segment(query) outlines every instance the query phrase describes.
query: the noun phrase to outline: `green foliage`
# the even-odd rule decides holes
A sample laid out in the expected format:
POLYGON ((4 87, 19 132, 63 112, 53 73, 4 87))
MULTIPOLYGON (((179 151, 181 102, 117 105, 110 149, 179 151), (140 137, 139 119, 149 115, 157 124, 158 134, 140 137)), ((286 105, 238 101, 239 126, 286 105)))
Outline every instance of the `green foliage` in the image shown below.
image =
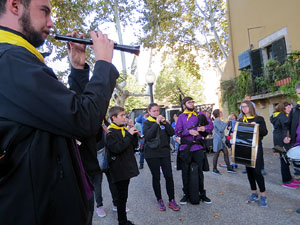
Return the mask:
POLYGON ((232 80, 228 80, 221 82, 222 94, 222 101, 227 103, 227 108, 229 113, 233 112, 236 113, 238 112, 238 108, 237 103, 241 98, 241 97, 238 92, 237 79, 230 79, 232 80))
POLYGON ((285 63, 282 65, 284 68, 288 77, 291 77, 291 82, 286 85, 282 86, 280 86, 279 90, 281 91, 288 96, 288 97, 292 99, 296 99, 298 98, 295 91, 295 85, 300 82, 300 51, 292 51, 288 56, 285 63))
POLYGON ((187 68, 188 66, 177 67, 172 63, 164 68, 161 73, 156 82, 155 91, 155 97, 160 104, 169 105, 171 104, 176 105, 180 105, 179 98, 179 92, 176 88, 180 88, 183 93, 187 96, 190 96, 194 98, 196 102, 200 103, 203 99, 203 91, 201 79, 199 79, 192 75, 187 68))
MULTIPOLYGON (((205 33, 209 38, 209 44, 212 49, 213 56, 218 59, 222 59, 223 56, 218 44, 214 37, 214 31, 218 34, 223 45, 228 46, 228 25, 226 17, 226 5, 224 0, 211 0, 210 9, 203 9, 209 18, 213 18, 214 26, 202 15, 196 4, 196 1, 190 0, 164 0, 158 1, 148 0, 144 0, 140 12, 142 16, 139 21, 145 34, 140 40, 146 47, 152 47, 163 51, 169 55, 171 54, 176 56, 176 60, 175 64, 179 67, 183 65, 189 65, 186 69, 192 74, 197 77, 200 77, 199 66, 196 61, 197 51, 201 48, 206 50, 207 46, 203 44, 203 40, 199 37, 201 33, 205 33)), ((228 50, 228 47, 224 48, 228 50)))
POLYGON ((269 91, 268 87, 268 83, 266 78, 264 77, 266 76, 257 76, 254 81, 257 93, 262 93, 260 94, 267 93, 269 91))
POLYGON ((233 79, 221 82, 222 94, 222 101, 227 103, 227 107, 229 112, 237 112, 237 102, 242 100, 245 94, 249 94, 253 95, 258 94, 262 94, 279 90, 289 98, 292 99, 298 99, 295 90, 295 85, 300 82, 300 51, 292 51, 287 57, 285 63, 281 65, 277 60, 270 59, 266 63, 264 70, 264 75, 255 78, 254 83, 256 88, 256 92, 255 94, 252 85, 252 79, 250 73, 247 71, 241 71, 241 72, 237 79, 233 79), (276 85, 276 81, 283 79, 291 76, 291 82, 278 88, 276 85))
POLYGON ((242 70, 237 78, 237 84, 238 96, 242 96, 242 98, 247 94, 252 93, 253 91, 252 83, 252 79, 250 74, 248 70, 242 70))
POLYGON ((252 81, 250 73, 246 70, 242 70, 240 74, 237 78, 221 82, 222 94, 222 100, 223 102, 227 102, 227 107, 229 112, 238 112, 238 102, 243 100, 243 99, 246 94, 250 94, 253 92, 252 81))
MULTIPOLYGON (((80 1, 54 0, 50 0, 52 8, 52 17, 54 21, 55 25, 53 33, 64 34, 64 35, 71 32, 75 30, 85 34, 86 37, 90 27, 85 18, 89 16, 94 9, 95 5, 94 1, 86 1, 88 0, 80 1)), ((56 41, 50 36, 46 44, 49 49, 52 50, 54 45, 58 47, 55 50, 57 55, 54 60, 60 60, 67 56, 67 47, 64 42, 56 41)))

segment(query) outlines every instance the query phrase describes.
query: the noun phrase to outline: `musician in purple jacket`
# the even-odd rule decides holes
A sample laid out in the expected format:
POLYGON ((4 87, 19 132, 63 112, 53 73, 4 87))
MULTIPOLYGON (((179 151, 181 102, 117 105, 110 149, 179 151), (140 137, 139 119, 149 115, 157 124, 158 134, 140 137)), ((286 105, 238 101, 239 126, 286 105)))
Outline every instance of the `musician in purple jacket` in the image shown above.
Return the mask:
POLYGON ((183 188, 184 195, 179 204, 186 204, 189 199, 189 169, 192 162, 196 162, 198 164, 199 174, 199 191, 201 200, 205 203, 211 204, 211 200, 206 196, 206 192, 204 188, 204 184, 203 165, 205 154, 204 142, 204 138, 205 132, 210 132, 213 128, 213 124, 211 120, 205 116, 205 114, 201 112, 199 114, 195 112, 194 101, 191 97, 185 97, 182 101, 182 105, 185 110, 179 117, 175 129, 175 134, 181 138, 180 154, 182 174, 183 188), (203 117, 207 124, 204 126, 199 124, 199 120, 203 117))

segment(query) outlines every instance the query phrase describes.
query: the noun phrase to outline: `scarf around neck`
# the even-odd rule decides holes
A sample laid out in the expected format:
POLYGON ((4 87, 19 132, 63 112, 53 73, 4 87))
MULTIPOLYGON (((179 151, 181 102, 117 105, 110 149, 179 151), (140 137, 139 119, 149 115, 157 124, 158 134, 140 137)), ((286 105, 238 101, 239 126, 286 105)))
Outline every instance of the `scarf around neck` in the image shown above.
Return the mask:
POLYGON ((188 114, 187 122, 192 115, 198 116, 197 115, 197 114, 194 110, 192 111, 191 112, 185 109, 183 113, 186 114, 188 114))
POLYGON ((18 35, 8 31, 2 30, 0 30, 0 43, 6 43, 18 46, 23 47, 29 51, 33 54, 43 63, 44 63, 44 58, 41 53, 37 51, 35 47, 22 37, 18 35))
POLYGON ((254 116, 248 116, 250 117, 244 116, 243 121, 244 122, 248 123, 248 119, 251 120, 249 119, 254 119, 256 117, 254 116))
POLYGON ((121 132, 124 139, 125 136, 125 130, 129 130, 124 126, 119 126, 114 123, 111 123, 108 127, 107 129, 109 130, 110 129, 121 130, 121 132))

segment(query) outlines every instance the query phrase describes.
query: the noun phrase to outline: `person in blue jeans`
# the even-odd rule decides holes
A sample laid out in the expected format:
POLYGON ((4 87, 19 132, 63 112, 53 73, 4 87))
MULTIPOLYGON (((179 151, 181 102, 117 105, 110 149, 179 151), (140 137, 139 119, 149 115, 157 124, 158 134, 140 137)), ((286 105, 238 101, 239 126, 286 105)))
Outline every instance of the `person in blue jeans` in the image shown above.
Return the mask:
MULTIPOLYGON (((175 133, 172 137, 172 139, 174 143, 174 148, 175 152, 178 152, 179 150, 179 145, 180 145, 177 140, 178 136, 176 136, 175 133)), ((173 117, 174 121, 171 125, 174 130, 175 130, 176 122, 177 124, 178 117, 181 113, 180 111, 176 113, 176 115, 175 113, 173 117)))
MULTIPOLYGON (((139 144, 140 154, 139 165, 139 169, 143 169, 144 165, 144 140, 143 138, 139 138, 139 144)), ((140 127, 140 132, 143 137, 143 125, 149 115, 147 111, 148 110, 144 111, 143 115, 138 116, 136 119, 136 123, 139 123, 141 128, 140 127)))

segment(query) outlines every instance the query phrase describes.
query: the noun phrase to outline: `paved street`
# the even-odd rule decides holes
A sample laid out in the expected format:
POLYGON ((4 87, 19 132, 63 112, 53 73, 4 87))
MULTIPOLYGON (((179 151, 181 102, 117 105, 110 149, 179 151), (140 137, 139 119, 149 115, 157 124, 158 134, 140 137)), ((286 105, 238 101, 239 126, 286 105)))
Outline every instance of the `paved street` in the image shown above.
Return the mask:
MULTIPOLYGON (((207 191, 207 196, 214 202, 210 205, 202 203, 199 205, 194 205, 188 204, 183 206, 179 212, 175 212, 168 208, 165 212, 158 211, 156 201, 151 183, 151 175, 147 163, 138 177, 131 179, 129 190, 129 196, 127 205, 130 210, 128 214, 128 219, 138 225, 183 225, 218 224, 222 225, 229 224, 253 225, 254 224, 300 224, 300 215, 294 211, 300 207, 300 189, 292 190, 281 187, 280 163, 277 155, 270 150, 265 150, 265 169, 267 173, 265 177, 269 208, 260 208, 257 203, 247 204, 246 201, 250 193, 250 189, 246 174, 242 174, 243 166, 239 165, 238 174, 228 174, 225 168, 219 168, 223 176, 215 175, 210 172, 205 172, 205 187, 207 191)), ((107 213, 107 217, 101 218, 94 214, 93 225, 111 225, 117 224, 117 213, 112 211, 111 195, 108 189, 107 181, 105 176, 103 184, 103 189, 104 207, 107 213)), ((178 203, 182 195, 182 189, 181 172, 174 169, 175 162, 173 162, 173 173, 175 185, 175 190, 176 200, 178 203)), ((165 182, 162 178, 162 193, 165 203, 169 202, 165 189, 165 182)), ((212 170, 212 162, 213 154, 208 154, 208 158, 210 163, 210 170, 212 170)), ((224 163, 222 154, 218 161, 224 163)), ((174 155, 172 160, 176 161, 174 155)))

